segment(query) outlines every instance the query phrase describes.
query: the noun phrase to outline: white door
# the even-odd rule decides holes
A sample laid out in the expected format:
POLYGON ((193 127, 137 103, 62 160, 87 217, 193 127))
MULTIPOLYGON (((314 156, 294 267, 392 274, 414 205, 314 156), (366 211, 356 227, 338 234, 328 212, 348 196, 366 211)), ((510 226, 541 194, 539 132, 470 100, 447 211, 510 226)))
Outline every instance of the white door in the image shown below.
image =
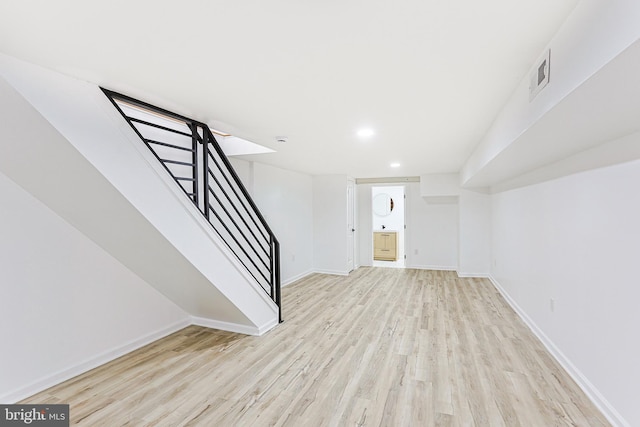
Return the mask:
POLYGON ((355 268, 354 263, 355 239, 355 227, 354 222, 355 212, 355 199, 354 194, 355 188, 355 184, 353 180, 348 180, 347 183, 347 266, 349 271, 351 271, 355 268))

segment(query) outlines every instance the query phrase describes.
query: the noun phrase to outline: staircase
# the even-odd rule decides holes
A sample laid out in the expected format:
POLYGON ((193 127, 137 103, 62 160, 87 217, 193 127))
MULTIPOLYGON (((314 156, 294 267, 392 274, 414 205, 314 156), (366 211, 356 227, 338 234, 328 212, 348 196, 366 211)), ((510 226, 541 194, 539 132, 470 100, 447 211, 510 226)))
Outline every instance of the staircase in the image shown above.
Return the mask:
POLYGON ((105 94, 139 137, 146 145, 185 194, 198 208, 216 232, 255 281, 279 307, 279 322, 282 322, 280 290, 279 243, 221 149, 209 127, 205 124, 119 93, 102 88, 105 94))
POLYGON ((217 144, 209 128, 204 124, 109 91, 103 91, 97 85, 81 81, 0 55, 0 81, 11 98, 11 109, 18 139, 0 146, 0 169, 3 173, 191 316, 192 323, 215 328, 255 335, 262 335, 281 321, 279 255, 278 242, 217 144))

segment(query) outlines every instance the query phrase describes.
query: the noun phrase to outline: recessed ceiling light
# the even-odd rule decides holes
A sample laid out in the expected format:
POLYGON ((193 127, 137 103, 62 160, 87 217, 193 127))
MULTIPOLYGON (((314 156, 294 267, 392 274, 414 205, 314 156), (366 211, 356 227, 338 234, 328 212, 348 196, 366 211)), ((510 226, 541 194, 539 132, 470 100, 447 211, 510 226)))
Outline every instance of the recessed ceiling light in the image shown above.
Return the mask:
POLYGON ((391 163, 390 166, 390 167, 395 168, 400 167, 400 163, 394 162, 395 163, 391 163))
POLYGON ((370 137, 374 135, 374 131, 372 129, 368 128, 365 128, 358 130, 357 135, 362 138, 366 138, 370 137))

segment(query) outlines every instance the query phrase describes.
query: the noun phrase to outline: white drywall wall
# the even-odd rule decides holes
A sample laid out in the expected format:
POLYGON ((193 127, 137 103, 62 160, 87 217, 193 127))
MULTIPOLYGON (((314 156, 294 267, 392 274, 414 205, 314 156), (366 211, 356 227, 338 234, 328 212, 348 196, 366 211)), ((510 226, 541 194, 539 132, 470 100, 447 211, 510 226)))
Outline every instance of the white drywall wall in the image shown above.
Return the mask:
POLYGON ((275 167, 261 163, 241 159, 233 156, 229 160, 275 234, 280 244, 281 254, 281 284, 285 286, 313 272, 313 188, 311 175, 304 174, 275 167))
POLYGON ((323 175, 313 177, 313 226, 314 256, 314 269, 320 272, 345 275, 349 273, 350 269, 347 262, 347 179, 347 175, 323 175))
POLYGON ((458 173, 450 173, 448 174, 425 174, 420 176, 420 189, 422 197, 428 197, 439 198, 457 196, 460 192, 460 178, 458 173))
POLYGON ((253 174, 254 180, 253 197, 280 243, 281 255, 281 281, 285 285, 309 274, 313 268, 313 185, 311 176, 259 163, 253 163, 253 174))
POLYGON ((579 173, 556 180, 492 195, 493 278, 547 344, 610 418, 618 425, 640 426, 640 409, 637 398, 640 394, 640 341, 638 337, 640 289, 635 270, 640 250, 640 199, 637 195, 637 185, 640 181, 640 161, 579 173))
MULTIPOLYGON (((0 352, 0 403, 11 403, 78 374, 189 324, 190 316, 48 208, 0 172, 0 285, 2 296, 0 300, 0 334, 3 343, 0 352)), ((2 139, 2 144, 10 144, 15 141, 2 139)))
POLYGON ((491 237, 490 197, 486 194, 461 189, 459 197, 459 244, 458 275, 469 277, 486 277, 490 270, 491 237))

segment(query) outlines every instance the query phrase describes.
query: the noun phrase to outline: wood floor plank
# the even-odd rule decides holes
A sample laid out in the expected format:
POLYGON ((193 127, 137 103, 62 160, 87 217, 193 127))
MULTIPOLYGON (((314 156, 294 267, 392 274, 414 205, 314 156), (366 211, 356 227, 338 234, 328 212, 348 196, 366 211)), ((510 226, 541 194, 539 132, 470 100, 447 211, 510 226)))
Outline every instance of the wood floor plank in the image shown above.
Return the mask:
POLYGON ((526 327, 487 279, 459 278, 454 272, 376 268, 359 268, 347 277, 313 274, 283 289, 283 314, 286 322, 259 338, 192 326, 25 400, 24 403, 70 403, 72 426, 480 426, 609 426, 605 419, 526 327))

